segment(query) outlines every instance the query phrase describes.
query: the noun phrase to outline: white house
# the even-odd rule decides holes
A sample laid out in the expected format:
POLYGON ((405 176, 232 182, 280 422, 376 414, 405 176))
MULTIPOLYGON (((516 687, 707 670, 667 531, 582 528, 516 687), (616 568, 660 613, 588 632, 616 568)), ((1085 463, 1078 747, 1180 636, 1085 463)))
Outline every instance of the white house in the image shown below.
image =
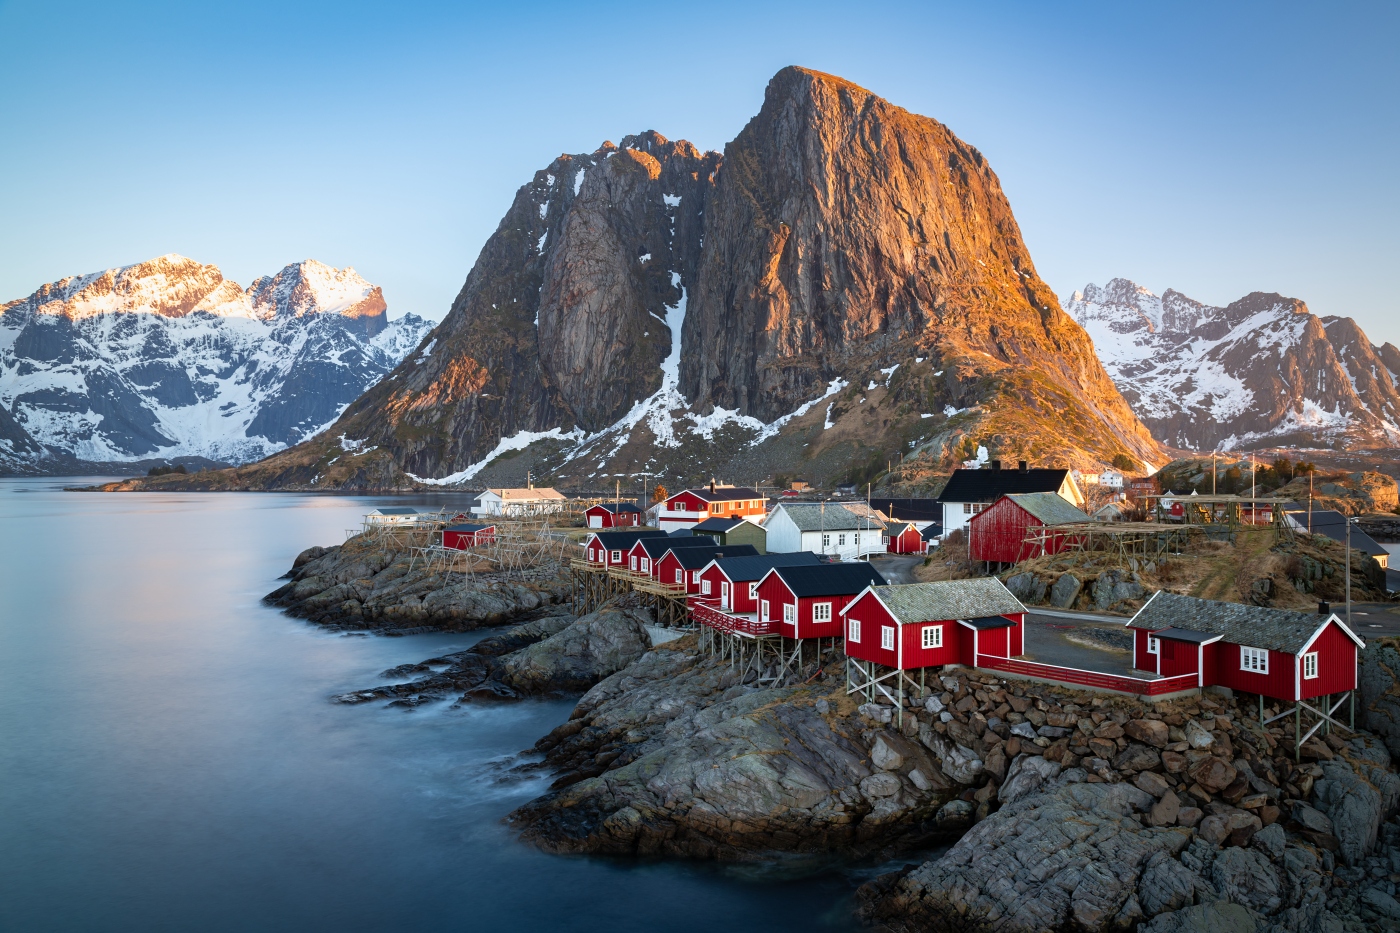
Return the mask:
POLYGON ((1041 492, 1054 492, 1076 507, 1082 507, 1085 501, 1069 469, 1045 468, 1030 468, 1025 461, 1020 461, 1016 470, 1001 470, 1000 461, 992 460, 989 468, 955 470, 937 500, 943 507, 943 534, 947 535, 966 526, 973 516, 999 499, 1002 495, 1041 492))
POLYGON ((1115 470, 1105 470, 1099 474, 1099 484, 1110 488, 1121 489, 1123 488, 1125 480, 1123 473, 1115 470))
POLYGON ((784 503, 775 507, 764 522, 767 533, 767 551, 771 554, 804 551, 852 560, 885 550, 883 539, 884 524, 870 514, 858 514, 842 505, 831 503, 784 503))
POLYGON ((478 496, 478 504, 472 508, 473 514, 480 516, 511 517, 524 517, 564 512, 567 504, 567 497, 552 488, 530 488, 519 489, 487 489, 478 496))

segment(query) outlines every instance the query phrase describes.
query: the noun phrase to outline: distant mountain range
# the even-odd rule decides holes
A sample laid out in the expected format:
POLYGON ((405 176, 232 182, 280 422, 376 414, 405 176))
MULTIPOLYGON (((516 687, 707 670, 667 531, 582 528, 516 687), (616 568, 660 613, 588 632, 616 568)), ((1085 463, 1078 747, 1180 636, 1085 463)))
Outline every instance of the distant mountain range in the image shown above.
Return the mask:
POLYGON ((254 465, 200 481, 226 488, 401 488, 423 483, 516 484, 531 470, 536 478, 576 486, 641 473, 678 482, 791 474, 819 479, 871 478, 905 455, 945 469, 985 446, 1002 459, 1093 466, 1124 456, 1138 462, 1167 459, 1108 378, 1089 341, 1037 274, 1004 192, 984 155, 936 120, 908 112, 841 78, 793 66, 770 80, 761 109, 720 154, 649 131, 551 161, 520 188, 425 352, 413 354, 351 406, 328 432, 254 465))
POLYGON ((64 279, 44 286, 29 297, 0 305, 0 470, 28 472, 62 469, 76 460, 91 463, 181 457, 240 462, 258 459, 316 434, 420 343, 433 324, 410 314, 389 322, 382 292, 351 269, 336 270, 313 260, 295 263, 245 289, 224 277, 218 268, 173 254, 142 263, 64 279))
POLYGON ((1064 300, 1065 310, 1089 332, 1100 360, 1134 411, 1159 441, 1178 448, 1236 450, 1267 447, 1344 447, 1356 449, 1400 446, 1400 349, 1389 343, 1375 347, 1352 318, 1315 316, 1302 301, 1271 293, 1254 292, 1224 307, 1208 306, 1171 289, 1159 296, 1127 279, 1115 278, 1102 287, 1091 284, 1064 300))

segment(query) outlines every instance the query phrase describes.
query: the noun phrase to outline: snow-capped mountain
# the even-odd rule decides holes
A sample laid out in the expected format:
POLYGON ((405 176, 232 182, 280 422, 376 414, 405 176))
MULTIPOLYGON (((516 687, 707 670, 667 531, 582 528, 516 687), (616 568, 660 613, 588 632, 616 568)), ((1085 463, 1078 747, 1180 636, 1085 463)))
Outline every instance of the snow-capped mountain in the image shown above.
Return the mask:
POLYGON ((434 325, 410 314, 389 322, 382 292, 350 268, 338 270, 312 260, 289 265, 273 276, 256 279, 247 290, 223 277, 218 267, 168 254, 143 263, 65 279, 44 286, 27 298, 0 305, 0 468, 67 456, 87 461, 125 461, 156 457, 193 456, 236 462, 258 459, 313 435, 337 418, 346 405, 383 377, 421 342, 434 325))
POLYGON ((1169 288, 1161 297, 1125 279, 1114 279, 1102 287, 1090 284, 1064 301, 1065 310, 1089 332, 1101 361, 1138 416, 1162 443, 1192 449, 1243 449, 1278 446, 1346 446, 1368 448, 1400 445, 1400 349, 1389 343, 1376 348, 1351 318, 1314 316, 1301 300, 1256 291, 1222 308, 1203 304, 1169 288))

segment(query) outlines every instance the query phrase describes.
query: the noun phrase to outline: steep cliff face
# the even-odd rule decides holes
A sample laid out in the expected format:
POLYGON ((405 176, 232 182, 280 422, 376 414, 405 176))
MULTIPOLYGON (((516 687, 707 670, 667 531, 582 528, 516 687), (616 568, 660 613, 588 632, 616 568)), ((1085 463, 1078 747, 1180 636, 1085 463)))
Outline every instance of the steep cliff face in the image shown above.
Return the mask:
POLYGON ((1191 449, 1245 449, 1276 446, 1328 446, 1341 443, 1350 448, 1394 447, 1400 440, 1400 395, 1396 390, 1400 353, 1391 343, 1375 348, 1352 318, 1315 317, 1301 300, 1256 291, 1222 308, 1205 305, 1170 289, 1160 297, 1126 279, 1114 279, 1102 287, 1090 284, 1067 300, 1067 309, 1087 329, 1105 366, 1140 418, 1164 442, 1191 449))
POLYGON ((520 189, 432 340, 354 404, 323 437, 240 475, 235 485, 396 483, 523 480, 526 467, 570 485, 617 473, 760 476, 787 470, 830 476, 918 451, 947 466, 982 445, 1004 458, 1091 465, 1124 453, 1144 462, 1165 459, 1102 369, 1083 330, 1065 315, 1035 271, 1003 191, 983 156, 933 119, 913 115, 838 77, 790 67, 770 81, 762 109, 720 156, 648 131, 586 154, 562 155, 520 189), (529 447, 509 477, 490 468, 501 455, 529 447))
POLYGON ((0 470, 64 469, 71 458, 110 462, 153 457, 196 456, 235 461, 256 459, 316 433, 402 358, 430 327, 410 314, 389 323, 383 294, 351 269, 337 270, 309 259, 257 280, 246 291, 212 266, 171 254, 150 261, 49 283, 26 298, 0 305, 0 470))

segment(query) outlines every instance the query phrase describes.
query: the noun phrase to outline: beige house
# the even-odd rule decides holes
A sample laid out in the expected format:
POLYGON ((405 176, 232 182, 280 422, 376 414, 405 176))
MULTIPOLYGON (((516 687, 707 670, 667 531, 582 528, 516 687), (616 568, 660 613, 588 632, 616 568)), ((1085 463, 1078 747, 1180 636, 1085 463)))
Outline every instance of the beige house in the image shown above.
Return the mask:
POLYGON ((567 497, 552 488, 527 487, 511 489, 503 488, 486 490, 478 496, 478 504, 472 508, 473 514, 480 516, 507 517, 526 517, 564 512, 567 506, 567 497))

